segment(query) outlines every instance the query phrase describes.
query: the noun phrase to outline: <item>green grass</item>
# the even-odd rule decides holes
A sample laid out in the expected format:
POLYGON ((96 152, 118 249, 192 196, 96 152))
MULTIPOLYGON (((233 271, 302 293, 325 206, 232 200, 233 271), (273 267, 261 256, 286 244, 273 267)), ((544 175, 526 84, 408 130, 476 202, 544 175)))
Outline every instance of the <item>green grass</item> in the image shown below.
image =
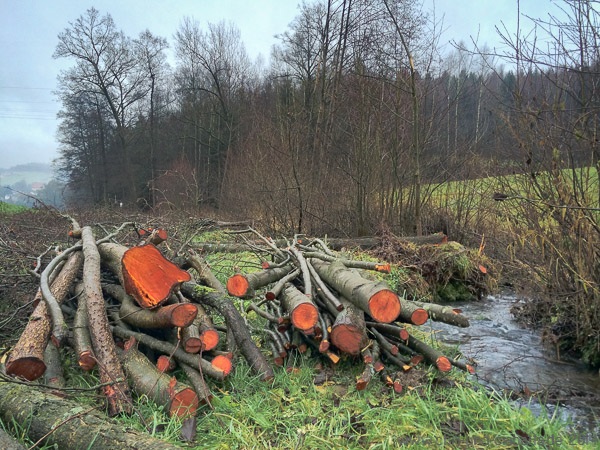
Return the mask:
POLYGON ((481 389, 473 389, 462 377, 455 382, 433 382, 433 373, 419 385, 405 387, 406 393, 397 396, 391 393, 375 378, 365 391, 356 391, 352 384, 357 371, 353 365, 341 363, 332 376, 332 380, 322 385, 314 385, 314 359, 302 358, 295 362, 298 370, 288 371, 278 368, 273 384, 266 384, 251 376, 244 365, 239 366, 228 382, 224 383, 213 402, 213 411, 207 407, 199 416, 196 448, 275 448, 280 449, 307 448, 323 449, 462 448, 595 448, 590 445, 578 445, 577 440, 570 436, 564 423, 551 418, 536 417, 526 408, 516 409, 510 401, 481 389))
POLYGON ((3 202, 0 201, 0 215, 11 215, 19 213, 24 211, 28 209, 27 207, 10 204, 3 202))

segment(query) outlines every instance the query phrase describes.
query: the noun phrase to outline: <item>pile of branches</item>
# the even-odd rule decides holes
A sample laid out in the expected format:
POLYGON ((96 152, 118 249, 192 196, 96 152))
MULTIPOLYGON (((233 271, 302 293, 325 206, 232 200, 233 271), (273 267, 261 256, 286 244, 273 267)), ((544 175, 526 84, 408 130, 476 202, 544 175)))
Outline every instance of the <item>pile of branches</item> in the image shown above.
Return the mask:
MULTIPOLYGON (((61 389, 65 387, 61 366, 61 348, 69 347, 82 371, 97 370, 108 416, 133 413, 132 393, 149 397, 171 415, 187 420, 193 419, 199 406, 210 402, 212 395, 207 380, 222 381, 231 373, 234 354, 241 354, 255 374, 265 381, 274 378, 273 365, 282 366, 292 350, 303 354, 309 348, 334 364, 344 357, 365 366, 355 385, 363 390, 377 373, 396 392, 403 391, 399 376, 424 361, 445 373, 454 366, 470 372, 475 369, 465 361, 447 357, 409 332, 405 324, 421 325, 429 319, 442 321, 461 327, 469 326, 468 320, 456 310, 438 305, 407 300, 396 293, 385 282, 369 274, 390 272, 390 264, 347 259, 334 251, 320 238, 304 243, 302 239, 272 241, 251 230, 259 239, 236 250, 251 250, 263 255, 262 271, 250 273, 235 273, 223 286, 197 251, 183 252, 189 241, 175 252, 163 244, 168 234, 162 229, 141 229, 131 222, 124 223, 111 234, 102 227, 81 226, 72 218, 69 235, 73 245, 57 253, 42 270, 41 257, 37 258, 39 287, 34 299, 35 307, 19 339, 9 352, 2 368, 5 376, 30 382, 43 380, 50 387, 61 389), (271 349, 272 362, 253 340, 250 327, 230 296, 243 298, 247 315, 251 310, 270 323, 261 333, 264 346, 271 349), (126 246, 118 242, 119 235, 129 228, 135 229, 138 245, 126 246), (177 365, 185 380, 169 374, 177 365), (95 236, 100 229, 104 237, 95 236)), ((19 409, 18 401, 10 412, 0 407, 2 420, 16 420, 19 409)), ((7 399, 17 395, 4 383, 0 382, 0 397, 7 399)), ((17 394, 23 398, 34 394, 32 389, 17 394)))
POLYGON ((252 244, 252 248, 263 254, 262 270, 250 273, 237 273, 229 278, 226 285, 230 295, 248 300, 246 312, 252 311, 269 322, 263 336, 265 343, 271 350, 273 363, 278 366, 283 366, 288 355, 293 351, 304 353, 310 348, 335 364, 344 356, 363 363, 365 368, 355 384, 357 389, 364 390, 375 374, 380 374, 385 383, 398 392, 402 391, 400 372, 406 372, 424 361, 446 373, 454 366, 473 374, 475 368, 465 361, 446 357, 441 352, 409 333, 406 324, 417 326, 424 324, 429 318, 461 327, 469 326, 468 319, 451 307, 409 300, 391 290, 387 283, 369 273, 390 273, 390 264, 347 259, 332 250, 323 240, 317 239, 304 243, 298 236, 291 242, 275 241, 261 237, 263 246, 252 244))
MULTIPOLYGON (((149 397, 171 415, 185 419, 194 416, 199 405, 210 402, 212 395, 206 379, 221 381, 231 372, 234 347, 245 357, 253 371, 266 381, 274 377, 272 367, 253 341, 242 317, 221 286, 217 291, 209 293, 180 266, 197 267, 204 272, 197 277, 208 277, 214 287, 218 282, 197 259, 176 256, 177 264, 163 256, 158 247, 167 237, 165 230, 135 230, 141 239, 139 245, 130 247, 119 244, 115 239, 124 229, 134 227, 134 223, 125 223, 114 232, 97 239, 91 226, 81 227, 72 219, 72 229, 69 233, 76 243, 57 255, 41 270, 39 287, 34 300, 36 305, 22 334, 5 359, 3 370, 6 376, 30 382, 43 379, 45 385, 58 389, 65 388, 59 348, 70 347, 81 370, 90 371, 97 367, 108 416, 133 413, 132 392, 149 397), (226 326, 217 329, 206 307, 219 313, 226 326), (185 373, 186 383, 167 374, 176 364, 185 373)), ((0 397, 9 397, 7 383, 0 385, 0 397)), ((3 409, 0 416, 6 420, 12 413, 3 409)))

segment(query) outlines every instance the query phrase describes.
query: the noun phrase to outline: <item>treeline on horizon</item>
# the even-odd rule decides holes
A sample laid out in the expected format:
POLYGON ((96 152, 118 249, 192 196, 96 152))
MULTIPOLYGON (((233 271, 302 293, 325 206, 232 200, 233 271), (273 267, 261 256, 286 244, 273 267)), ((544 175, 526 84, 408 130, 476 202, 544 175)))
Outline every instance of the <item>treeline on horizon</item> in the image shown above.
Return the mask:
MULTIPOLYGON (((147 30, 136 37, 124 36, 109 14, 90 8, 59 34, 54 58, 67 58, 74 64, 59 76, 60 115, 58 168, 69 187, 69 204, 102 204, 117 200, 146 208, 218 209, 221 214, 260 219, 274 228, 302 233, 369 234, 382 224, 402 233, 440 231, 448 212, 433 211, 428 203, 439 183, 515 173, 538 173, 558 167, 597 166, 598 49, 590 39, 583 47, 572 25, 581 19, 577 9, 590 1, 564 1, 575 15, 568 22, 542 23, 551 42, 543 52, 536 46, 535 33, 503 35, 505 52, 471 51, 459 46, 444 54, 439 44, 440 27, 411 1, 322 0, 301 3, 299 12, 273 48, 268 67, 248 57, 236 26, 223 22, 202 27, 194 18, 184 17, 171 42, 147 30), (175 67, 168 66, 165 52, 170 46, 175 53, 175 67)), ((594 34, 582 27, 580 33, 594 34)))

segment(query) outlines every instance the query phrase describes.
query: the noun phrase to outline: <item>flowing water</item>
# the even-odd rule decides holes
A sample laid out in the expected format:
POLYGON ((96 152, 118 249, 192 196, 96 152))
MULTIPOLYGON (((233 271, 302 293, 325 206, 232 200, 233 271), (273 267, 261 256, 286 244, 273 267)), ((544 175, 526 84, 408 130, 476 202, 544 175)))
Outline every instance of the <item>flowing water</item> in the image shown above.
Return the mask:
POLYGON ((453 307, 461 309, 470 321, 470 328, 459 328, 430 320, 426 326, 431 328, 439 339, 447 344, 458 345, 462 353, 467 357, 473 358, 477 364, 477 377, 484 385, 499 390, 506 390, 524 394, 518 404, 525 405, 538 415, 543 410, 541 402, 546 403, 547 411, 551 414, 555 412, 566 420, 572 421, 574 427, 579 431, 585 432, 590 437, 598 434, 600 427, 600 374, 598 370, 592 370, 580 363, 572 361, 558 361, 555 350, 544 345, 538 332, 519 325, 510 312, 510 308, 517 299, 514 295, 487 296, 481 301, 458 303, 451 303, 453 307), (534 393, 533 400, 526 400, 530 393, 534 393))

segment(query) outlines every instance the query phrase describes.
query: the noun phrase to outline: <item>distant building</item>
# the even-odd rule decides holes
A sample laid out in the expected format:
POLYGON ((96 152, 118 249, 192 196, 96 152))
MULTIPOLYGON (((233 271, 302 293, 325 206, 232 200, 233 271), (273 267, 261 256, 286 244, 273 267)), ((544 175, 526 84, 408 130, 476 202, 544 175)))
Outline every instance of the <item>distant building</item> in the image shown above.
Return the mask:
POLYGON ((31 191, 35 193, 41 190, 45 187, 45 184, 40 182, 33 182, 31 185, 31 191))

